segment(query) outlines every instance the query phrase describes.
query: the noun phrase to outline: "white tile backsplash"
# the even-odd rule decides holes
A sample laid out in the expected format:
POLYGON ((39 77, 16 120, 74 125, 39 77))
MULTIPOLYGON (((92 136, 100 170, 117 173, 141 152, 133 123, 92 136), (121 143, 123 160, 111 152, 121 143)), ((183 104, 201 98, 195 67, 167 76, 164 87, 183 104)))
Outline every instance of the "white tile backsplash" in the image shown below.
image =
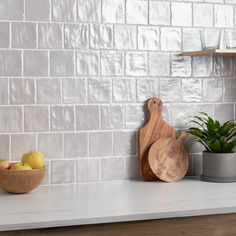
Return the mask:
POLYGON ((101 173, 100 160, 98 159, 89 159, 85 160, 79 160, 75 163, 77 163, 76 167, 77 175, 77 182, 81 183, 88 182, 99 182, 100 180, 101 173))
POLYGON ((115 0, 117 1, 109 0, 103 0, 102 11, 102 21, 105 23, 125 23, 125 0, 115 0))
MULTIPOLYGON (((19 160, 22 154, 32 149, 38 149, 44 153, 47 160, 48 170, 44 184, 79 183, 137 178, 138 172, 137 131, 147 120, 145 101, 152 96, 160 96, 164 102, 163 118, 176 128, 186 129, 186 117, 196 114, 201 111, 206 112, 221 121, 235 119, 236 87, 236 69, 234 57, 182 57, 177 54, 183 50, 201 50, 200 30, 204 28, 235 29, 236 25, 235 15, 236 9, 235 0, 63 0, 0 0, 0 158, 19 160)), ((200 174, 202 147, 189 137, 185 143, 187 150, 191 155, 191 171, 187 174, 200 174)))
POLYGON ((74 107, 72 106, 51 106, 50 109, 50 126, 51 124, 50 130, 53 131, 71 131, 75 130, 74 111, 74 107))
POLYGON ((24 131, 27 132, 36 132, 49 131, 49 110, 47 106, 28 106, 24 107, 24 131))
POLYGON ((15 161, 19 161, 25 152, 26 153, 27 153, 32 150, 36 150, 36 134, 12 134, 11 137, 11 160, 15 161))
POLYGON ((0 47, 3 48, 8 48, 10 43, 10 23, 8 22, 0 22, 0 30, 2 35, 4 35, 4 37, 1 37, 0 40, 0 47))
POLYGON ((35 81, 32 79, 25 79, 18 78, 14 79, 11 79, 10 82, 10 104, 35 104, 36 101, 35 96, 35 81))
POLYGON ((77 5, 78 22, 101 22, 101 0, 78 0, 77 5))
POLYGON ((50 49, 58 49, 62 48, 63 43, 62 42, 62 26, 61 24, 53 23, 40 23, 38 26, 38 46, 39 48, 50 49))
POLYGON ((32 48, 36 48, 36 24, 27 22, 28 23, 19 22, 15 22, 11 24, 12 47, 15 48, 25 48, 23 49, 32 48))
POLYGON ((0 20, 23 20, 24 12, 24 0, 1 0, 0 3, 0 20))
POLYGON ((50 0, 41 0, 40 3, 41 4, 38 4, 38 0, 25 0, 25 16, 26 20, 39 21, 49 21, 50 17, 50 0))
POLYGON ((23 58, 24 65, 23 68, 23 72, 24 76, 30 76, 35 77, 39 76, 40 77, 44 76, 48 76, 48 52, 39 50, 35 51, 27 50, 28 51, 24 51, 23 58))

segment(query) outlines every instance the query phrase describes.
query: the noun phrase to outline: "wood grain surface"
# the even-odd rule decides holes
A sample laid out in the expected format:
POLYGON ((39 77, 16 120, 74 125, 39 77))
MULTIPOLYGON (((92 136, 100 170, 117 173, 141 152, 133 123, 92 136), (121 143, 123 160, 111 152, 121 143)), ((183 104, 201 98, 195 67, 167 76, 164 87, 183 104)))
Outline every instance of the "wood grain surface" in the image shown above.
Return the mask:
POLYGON ((6 192, 13 193, 27 193, 29 192, 38 186, 42 181, 45 175, 45 171, 46 167, 40 169, 26 170, 0 170, 0 188, 4 189, 6 192))
POLYGON ((227 214, 225 215, 218 215, 204 216, 194 217, 178 218, 158 220, 146 221, 142 221, 121 223, 105 224, 97 225, 77 226, 71 227, 51 228, 45 229, 27 230, 0 232, 0 236, 111 236, 109 235, 116 236, 236 236, 236 214, 227 214))
POLYGON ((139 134, 139 146, 140 176, 141 176, 143 180, 156 180, 158 179, 151 169, 148 162, 148 153, 151 146, 154 142, 160 138, 165 138, 163 137, 171 138, 175 138, 175 133, 174 129, 163 120, 162 114, 163 106, 162 102, 159 98, 155 98, 155 97, 148 100, 147 103, 149 115, 149 119, 147 123, 144 127, 140 129, 139 134))
POLYGON ((150 148, 148 156, 149 165, 155 175, 160 179, 167 182, 176 182, 180 180, 184 177, 187 172, 188 168, 188 156, 183 145, 183 142, 188 135, 183 131, 178 139, 174 138, 161 138, 156 141, 150 148))

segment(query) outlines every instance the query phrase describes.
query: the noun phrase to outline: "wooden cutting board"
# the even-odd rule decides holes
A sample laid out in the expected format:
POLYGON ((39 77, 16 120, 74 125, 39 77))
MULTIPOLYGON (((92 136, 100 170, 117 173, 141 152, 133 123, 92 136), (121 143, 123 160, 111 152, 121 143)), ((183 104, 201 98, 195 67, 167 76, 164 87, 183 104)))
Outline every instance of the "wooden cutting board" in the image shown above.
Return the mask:
POLYGON ((148 153, 150 148, 152 144, 160 138, 175 138, 175 130, 163 120, 162 114, 163 106, 162 102, 159 98, 153 97, 155 98, 152 98, 147 101, 147 105, 149 116, 148 121, 144 127, 140 129, 139 134, 139 156, 140 176, 141 176, 143 180, 149 180, 149 181, 158 179, 156 175, 154 174, 149 165, 148 158, 148 153))
POLYGON ((187 135, 184 131, 183 131, 178 139, 172 138, 161 138, 154 143, 149 150, 148 159, 150 167, 155 175, 160 179, 167 182, 175 182, 180 180, 186 175, 188 168, 188 156, 183 145, 183 142, 187 135))

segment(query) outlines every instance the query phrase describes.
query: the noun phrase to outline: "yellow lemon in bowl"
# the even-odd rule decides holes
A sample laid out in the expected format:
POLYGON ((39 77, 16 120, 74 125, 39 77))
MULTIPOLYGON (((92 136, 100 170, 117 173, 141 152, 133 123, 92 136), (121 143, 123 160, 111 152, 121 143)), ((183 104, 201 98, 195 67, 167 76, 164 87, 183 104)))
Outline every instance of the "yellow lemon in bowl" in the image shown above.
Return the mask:
POLYGON ((45 162, 44 157, 42 153, 38 151, 31 151, 29 152, 24 154, 21 159, 22 163, 26 163, 27 164, 33 169, 39 169, 45 167, 45 162))
POLYGON ((21 171, 26 170, 32 170, 32 169, 28 164, 24 163, 14 163, 12 164, 11 165, 10 170, 16 170, 14 171, 18 170, 16 171, 21 170, 23 170, 21 171))

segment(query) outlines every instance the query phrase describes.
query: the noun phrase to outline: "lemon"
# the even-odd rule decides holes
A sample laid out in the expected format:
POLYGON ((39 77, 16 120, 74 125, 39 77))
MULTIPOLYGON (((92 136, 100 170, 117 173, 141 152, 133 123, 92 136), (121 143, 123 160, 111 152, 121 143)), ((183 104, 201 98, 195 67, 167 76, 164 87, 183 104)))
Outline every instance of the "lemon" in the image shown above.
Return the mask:
POLYGON ((24 163, 13 163, 15 164, 11 164, 10 170, 23 170, 21 171, 26 170, 32 170, 32 169, 28 164, 24 163))
POLYGON ((21 163, 25 163, 27 164, 33 169, 39 169, 44 167, 45 165, 44 157, 42 153, 38 151, 30 151, 29 153, 25 153, 22 157, 21 161, 23 162, 21 163))
POLYGON ((8 160, 0 160, 0 169, 8 169, 10 166, 10 164, 8 160))

